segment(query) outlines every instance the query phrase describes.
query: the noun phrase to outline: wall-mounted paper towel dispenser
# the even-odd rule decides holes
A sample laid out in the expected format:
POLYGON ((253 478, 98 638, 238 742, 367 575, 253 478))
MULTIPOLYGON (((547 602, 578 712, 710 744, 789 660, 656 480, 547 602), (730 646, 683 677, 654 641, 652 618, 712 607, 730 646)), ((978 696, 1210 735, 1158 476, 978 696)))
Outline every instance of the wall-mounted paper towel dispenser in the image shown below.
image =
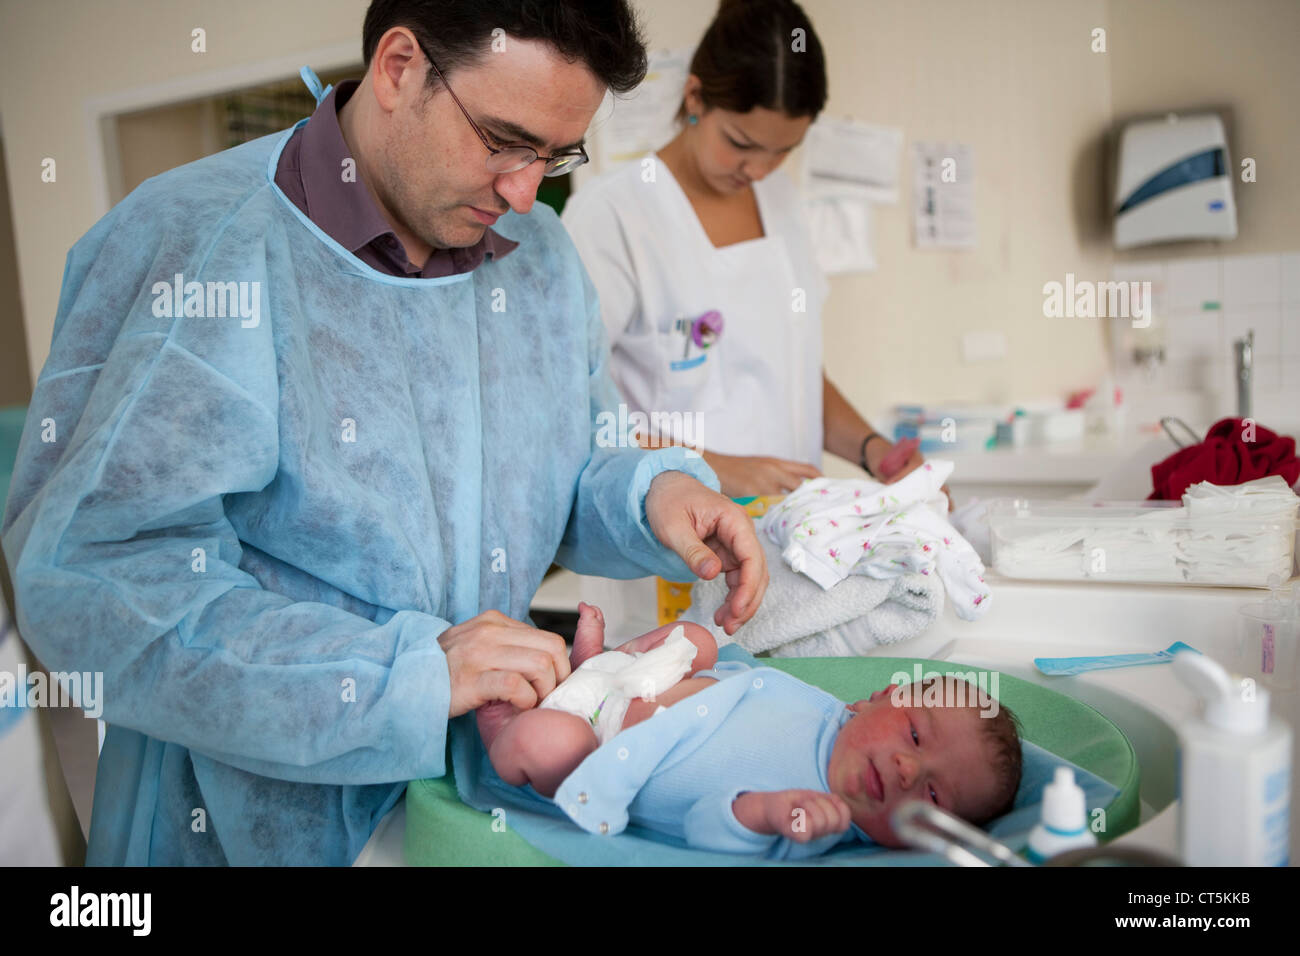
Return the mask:
POLYGON ((1117 248, 1179 240, 1236 238, 1237 224, 1230 163, 1222 119, 1213 113, 1135 121, 1124 127, 1119 139, 1116 181, 1114 239, 1117 248))

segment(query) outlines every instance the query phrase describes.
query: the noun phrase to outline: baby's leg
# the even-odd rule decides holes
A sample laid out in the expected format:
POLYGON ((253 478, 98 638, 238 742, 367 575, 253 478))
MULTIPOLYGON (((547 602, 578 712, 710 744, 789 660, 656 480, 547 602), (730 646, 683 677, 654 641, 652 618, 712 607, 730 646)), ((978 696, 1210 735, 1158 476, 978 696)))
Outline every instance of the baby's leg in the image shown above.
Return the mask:
MULTIPOLYGON (((598 607, 579 602, 579 621, 576 628, 575 637, 570 659, 571 670, 576 670, 584 661, 602 652, 605 626, 603 616, 598 607)), ((477 708, 476 718, 480 736, 489 754, 495 740, 522 712, 508 701, 494 701, 477 708)))
MULTIPOLYGON (((620 729, 626 729, 650 717, 661 707, 668 707, 714 683, 715 679, 687 677, 666 690, 655 699, 634 698, 630 704, 620 729)), ((697 647, 688 675, 713 667, 717 661, 717 644, 711 633, 702 626, 688 622, 680 622, 685 637, 697 647)), ((679 623, 671 623, 655 629, 620 646, 618 650, 626 652, 641 652, 653 649, 663 643, 679 623)))
MULTIPOLYGON (((579 602, 579 620, 575 633, 574 646, 571 655, 571 666, 574 671, 589 658, 604 651, 604 637, 605 625, 603 615, 599 607, 579 602)), ((710 668, 717 662, 717 644, 711 633, 700 625, 688 622, 680 622, 686 638, 696 645, 697 652, 688 673, 710 668)), ((658 627, 619 646, 615 650, 626 653, 644 652, 660 645, 679 624, 675 622, 658 627)))
MULTIPOLYGON (((508 702, 495 701, 479 708, 476 715, 480 734, 494 769, 507 783, 518 786, 529 782, 542 795, 551 797, 562 781, 599 745, 594 731, 584 718, 553 709, 520 711, 508 702)), ((603 651, 604 619, 598 607, 579 602, 579 622, 570 661, 575 671, 584 661, 603 651)), ((661 706, 668 706, 714 682, 709 678, 688 678, 671 687, 653 701, 633 699, 622 725, 623 730, 649 717, 661 706)), ((684 635, 697 649, 688 674, 712 667, 717 661, 717 644, 709 630, 692 623, 683 623, 684 635)), ((662 644, 677 625, 669 623, 616 648, 626 653, 647 651, 662 644)))
POLYGON ((560 785, 598 745, 596 734, 589 723, 581 717, 553 709, 533 709, 519 714, 502 729, 491 745, 489 755, 493 768, 504 781, 516 787, 531 783, 536 791, 546 797, 551 798, 560 785))
POLYGON ((676 622, 661 626, 616 648, 624 653, 644 652, 660 645, 679 624, 683 627, 685 637, 696 645, 697 651, 688 674, 713 667, 717 661, 717 646, 716 641, 710 632, 700 625, 688 622, 676 622))
POLYGON ((575 670, 588 659, 604 651, 604 640, 605 622, 599 607, 579 602, 579 620, 576 627, 571 660, 571 669, 575 670))
POLYGON ((516 717, 522 712, 509 701, 496 700, 480 706, 476 711, 476 722, 483 745, 489 752, 495 740, 516 717))
POLYGON ((698 692, 717 682, 712 678, 698 677, 700 678, 686 678, 674 685, 654 700, 635 698, 630 704, 621 728, 625 730, 649 718, 661 707, 670 707, 677 702, 698 692))

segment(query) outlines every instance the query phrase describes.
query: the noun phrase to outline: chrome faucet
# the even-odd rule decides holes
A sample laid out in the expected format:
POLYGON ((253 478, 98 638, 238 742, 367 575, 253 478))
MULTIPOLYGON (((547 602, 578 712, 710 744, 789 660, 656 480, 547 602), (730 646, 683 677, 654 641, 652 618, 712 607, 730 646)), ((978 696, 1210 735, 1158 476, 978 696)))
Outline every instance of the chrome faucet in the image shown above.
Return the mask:
POLYGON ((1033 865, 1002 843, 955 816, 929 803, 913 799, 904 802, 896 808, 891 817, 891 823, 896 835, 911 848, 925 850, 942 855, 954 865, 968 867, 1002 865, 1021 867, 1033 865))
POLYGON ((1251 389, 1253 377, 1253 329, 1247 332, 1246 338, 1234 340, 1236 358, 1237 396, 1237 414, 1239 418, 1247 418, 1251 416, 1251 389))

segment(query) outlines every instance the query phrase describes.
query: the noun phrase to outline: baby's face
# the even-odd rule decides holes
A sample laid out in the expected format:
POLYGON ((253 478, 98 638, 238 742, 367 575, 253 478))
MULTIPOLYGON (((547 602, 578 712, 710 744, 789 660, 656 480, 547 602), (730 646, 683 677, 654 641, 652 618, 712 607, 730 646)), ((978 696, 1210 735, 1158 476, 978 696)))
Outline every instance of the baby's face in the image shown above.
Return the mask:
POLYGON ((905 694, 902 705, 895 705, 893 685, 849 706, 856 715, 843 726, 834 745, 828 776, 831 791, 847 802, 854 822, 880 845, 898 847, 903 845, 890 826, 890 816, 896 807, 909 799, 921 799, 966 820, 979 819, 991 813, 998 786, 977 707, 924 707, 911 704, 905 694))

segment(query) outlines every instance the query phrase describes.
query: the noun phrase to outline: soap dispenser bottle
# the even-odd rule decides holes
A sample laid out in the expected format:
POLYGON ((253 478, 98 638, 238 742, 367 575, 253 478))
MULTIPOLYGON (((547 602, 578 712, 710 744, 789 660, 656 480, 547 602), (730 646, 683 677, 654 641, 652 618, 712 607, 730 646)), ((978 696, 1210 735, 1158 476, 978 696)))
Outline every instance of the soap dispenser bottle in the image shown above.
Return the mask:
POLYGON ((1073 770, 1066 766, 1057 766, 1052 782, 1044 787, 1041 822, 1031 831, 1028 843, 1027 855, 1030 862, 1038 864, 1065 851, 1092 847, 1097 844, 1097 838, 1088 827, 1084 791, 1075 782, 1073 770))
POLYGON ((1286 866, 1289 858, 1290 810, 1291 729, 1278 718, 1269 719, 1269 692, 1248 678, 1236 683, 1218 663, 1196 652, 1184 651, 1174 656, 1173 666, 1178 678, 1203 701, 1203 715, 1180 728, 1180 846, 1186 864, 1193 866, 1286 866))

